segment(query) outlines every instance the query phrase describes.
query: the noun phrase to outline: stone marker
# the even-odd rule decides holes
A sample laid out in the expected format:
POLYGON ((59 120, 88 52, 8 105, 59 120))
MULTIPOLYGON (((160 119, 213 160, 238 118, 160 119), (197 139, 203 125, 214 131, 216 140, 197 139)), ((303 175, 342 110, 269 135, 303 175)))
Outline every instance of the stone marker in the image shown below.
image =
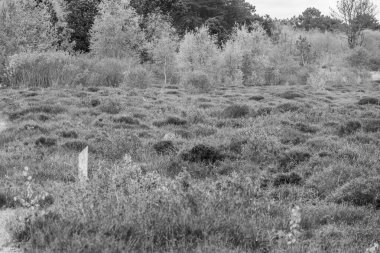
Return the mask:
POLYGON ((79 155, 78 173, 79 181, 82 184, 88 181, 88 147, 86 147, 79 155))

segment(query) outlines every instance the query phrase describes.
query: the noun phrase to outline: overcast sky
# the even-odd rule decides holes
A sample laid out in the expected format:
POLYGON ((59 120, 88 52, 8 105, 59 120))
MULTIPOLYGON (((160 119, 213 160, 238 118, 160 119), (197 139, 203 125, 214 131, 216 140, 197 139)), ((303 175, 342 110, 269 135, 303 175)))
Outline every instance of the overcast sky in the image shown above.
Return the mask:
MULTIPOLYGON (((289 18, 295 15, 297 16, 301 14, 306 8, 310 7, 314 7, 318 9, 325 15, 330 15, 331 13, 329 7, 335 8, 337 0, 245 0, 257 7, 255 12, 261 15, 268 14, 273 18, 289 18)), ((373 1, 378 7, 378 13, 380 6, 380 0, 375 0, 373 1)), ((377 16, 379 18, 379 12, 377 16)))

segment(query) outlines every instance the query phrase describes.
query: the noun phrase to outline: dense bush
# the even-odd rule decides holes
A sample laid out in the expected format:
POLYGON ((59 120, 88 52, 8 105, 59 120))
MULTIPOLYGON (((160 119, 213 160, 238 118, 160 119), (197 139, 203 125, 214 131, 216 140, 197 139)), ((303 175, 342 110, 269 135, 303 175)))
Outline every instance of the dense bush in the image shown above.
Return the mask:
POLYGON ((7 69, 7 75, 9 82, 13 85, 44 87, 73 85, 96 86, 118 86, 124 80, 124 72, 128 69, 130 64, 129 60, 121 60, 106 58, 101 59, 80 57, 76 57, 64 52, 46 52, 44 53, 24 53, 16 54, 10 57, 7 69))
POLYGON ((380 190, 380 177, 368 178, 370 179, 362 178, 358 178, 351 181, 339 188, 333 193, 329 199, 335 202, 340 203, 344 202, 352 204, 358 206, 369 205, 373 205, 376 209, 380 208, 380 198, 379 194, 380 190))
POLYGON ((231 105, 224 109, 221 114, 223 118, 239 118, 247 116, 250 112, 250 110, 249 106, 245 105, 231 105))
POLYGON ((189 90, 193 89, 200 92, 205 92, 209 91, 212 87, 212 85, 207 73, 206 73, 202 71, 195 71, 189 73, 184 77, 183 84, 186 88, 191 89, 189 90))
POLYGON ((151 80, 149 71, 145 68, 141 66, 135 66, 124 73, 124 84, 128 87, 136 88, 140 88, 143 89, 148 87, 150 83, 151 80))

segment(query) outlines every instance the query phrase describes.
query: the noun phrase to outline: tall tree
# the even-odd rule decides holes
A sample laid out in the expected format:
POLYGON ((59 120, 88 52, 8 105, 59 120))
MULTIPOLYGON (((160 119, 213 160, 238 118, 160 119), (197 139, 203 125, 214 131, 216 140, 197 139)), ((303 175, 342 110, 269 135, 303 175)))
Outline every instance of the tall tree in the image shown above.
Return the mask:
POLYGON ((67 19, 68 27, 73 31, 71 35, 71 42, 75 42, 74 50, 76 51, 89 52, 90 48, 90 39, 89 32, 94 22, 95 17, 98 13, 98 6, 101 0, 65 0, 68 14, 67 19))
POLYGON ((99 15, 97 15, 90 33, 91 37, 91 45, 90 47, 93 53, 99 56, 121 58, 133 56, 137 55, 139 53, 139 49, 144 45, 145 40, 144 35, 140 29, 139 22, 139 17, 133 8, 129 4, 129 0, 103 0, 99 6, 99 15))
POLYGON ((368 18, 375 18, 376 11, 376 7, 372 1, 368 0, 342 0, 337 2, 336 10, 332 10, 334 16, 342 20, 345 26, 345 31, 349 47, 353 48, 362 44, 363 40, 363 32, 366 28, 368 18))

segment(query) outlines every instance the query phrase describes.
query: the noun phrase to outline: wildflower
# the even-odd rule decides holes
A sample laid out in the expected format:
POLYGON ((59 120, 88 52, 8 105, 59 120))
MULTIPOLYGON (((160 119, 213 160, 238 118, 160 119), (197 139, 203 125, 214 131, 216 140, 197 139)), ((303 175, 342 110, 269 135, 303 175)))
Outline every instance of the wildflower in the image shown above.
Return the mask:
POLYGON ((378 243, 376 242, 375 242, 372 247, 366 249, 365 253, 375 253, 379 252, 380 247, 378 243))
POLYGON ((297 240, 300 236, 301 235, 300 226, 301 218, 300 207, 296 205, 292 208, 291 213, 290 228, 290 232, 286 235, 287 239, 287 243, 288 245, 295 244, 297 240))

